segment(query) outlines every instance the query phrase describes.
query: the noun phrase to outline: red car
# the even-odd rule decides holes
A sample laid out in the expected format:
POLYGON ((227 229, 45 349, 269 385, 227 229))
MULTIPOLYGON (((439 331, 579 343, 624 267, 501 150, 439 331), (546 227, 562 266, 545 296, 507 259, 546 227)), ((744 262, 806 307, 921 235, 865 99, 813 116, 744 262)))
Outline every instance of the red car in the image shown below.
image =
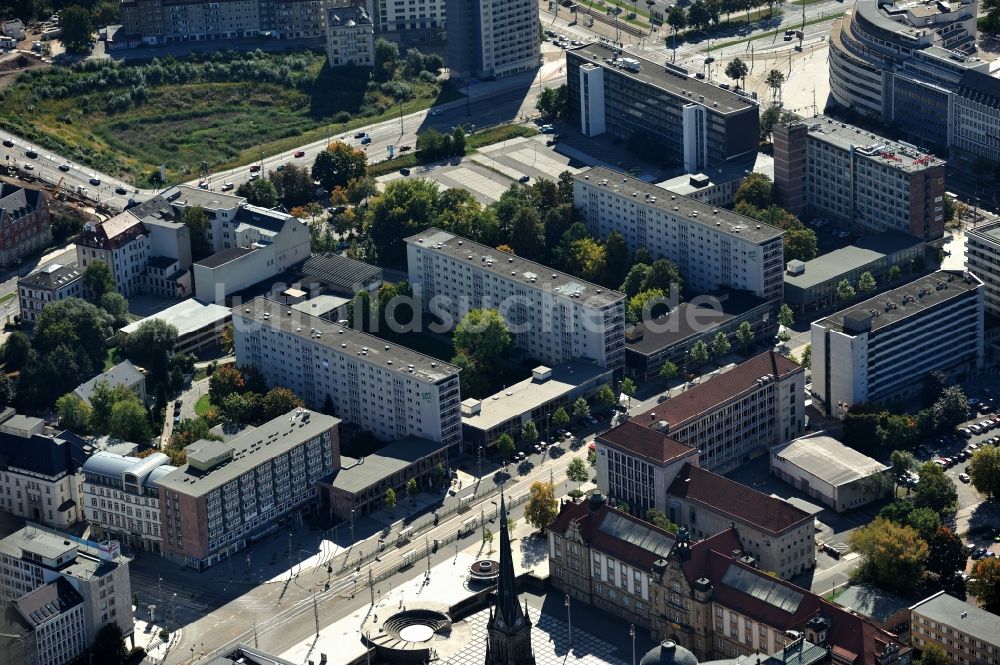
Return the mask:
POLYGON ((260 164, 255 164, 250 166, 249 171, 252 173, 260 172, 261 168, 260 164))
POLYGON ((300 158, 304 156, 305 154, 304 150, 299 150, 294 153, 294 157, 296 158, 300 158))

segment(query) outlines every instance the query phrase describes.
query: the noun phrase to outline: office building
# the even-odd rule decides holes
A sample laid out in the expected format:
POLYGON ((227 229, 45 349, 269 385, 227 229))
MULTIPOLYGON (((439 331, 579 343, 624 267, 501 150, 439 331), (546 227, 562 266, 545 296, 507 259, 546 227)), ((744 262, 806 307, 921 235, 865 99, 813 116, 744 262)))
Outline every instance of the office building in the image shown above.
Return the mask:
POLYGON ((128 389, 135 393, 142 403, 146 403, 145 375, 128 359, 75 388, 73 394, 89 404, 99 384, 106 383, 110 388, 123 387, 128 389))
POLYGON ((83 476, 82 507, 83 517, 91 526, 93 537, 120 542, 131 551, 142 550, 158 554, 162 551, 160 496, 156 481, 176 469, 165 454, 157 452, 142 459, 99 450, 85 462, 82 469, 83 476))
POLYGON ((867 402, 885 402, 903 399, 919 390, 922 380, 929 372, 942 371, 953 381, 963 380, 982 365, 984 340, 984 284, 971 273, 942 270, 816 321, 811 326, 813 404, 840 419, 852 405, 867 402))
POLYGON ((749 292, 764 299, 778 301, 782 296, 783 247, 781 230, 730 211, 672 193, 633 177, 602 167, 595 167, 574 175, 574 205, 579 208, 591 233, 604 239, 613 231, 619 231, 631 253, 643 247, 655 258, 665 258, 676 264, 685 281, 685 287, 694 293, 707 293, 723 289, 749 292))
POLYGON ((788 262, 784 276, 784 302, 796 312, 801 313, 829 308, 838 303, 836 292, 838 284, 844 279, 857 290, 860 276, 867 271, 875 280, 878 288, 884 288, 890 281, 890 273, 895 266, 899 269, 900 276, 895 281, 910 279, 924 261, 927 246, 922 240, 898 231, 886 231, 872 236, 861 238, 852 244, 821 255, 808 261, 793 260, 788 262))
POLYGON ((987 76, 977 71, 965 72, 960 80, 954 106, 954 118, 953 151, 962 162, 975 164, 977 159, 985 159, 994 163, 1000 163, 1000 80, 995 76, 987 76))
POLYGON ((465 0, 446 0, 447 25, 446 38, 447 46, 446 63, 454 79, 496 79, 539 68, 541 63, 540 34, 538 27, 538 7, 534 0, 483 0, 476 2, 465 0))
POLYGON ((0 183, 0 265, 7 266, 15 262, 25 255, 49 246, 52 242, 51 217, 47 196, 43 191, 5 183, 0 183))
POLYGON ((575 400, 582 398, 589 402, 601 387, 613 384, 612 371, 596 364, 580 361, 570 361, 552 368, 541 366, 534 368, 531 377, 514 384, 495 394, 481 399, 468 398, 462 402, 462 423, 464 444, 471 450, 495 445, 501 434, 507 434, 517 442, 520 438, 523 425, 530 420, 536 424, 543 439, 551 439, 555 433, 552 428, 551 417, 560 407, 572 415, 575 400))
POLYGON ((326 46, 328 62, 331 67, 348 65, 369 67, 374 65, 374 30, 371 18, 364 8, 356 6, 330 8, 327 15, 326 46))
POLYGON ((231 321, 232 309, 212 303, 205 303, 189 298, 149 316, 121 328, 118 332, 126 338, 140 328, 143 323, 154 320, 165 321, 177 329, 177 337, 173 351, 176 354, 197 354, 206 349, 220 344, 226 327, 231 321))
POLYGON ((7 604, 24 600, 26 606, 32 602, 24 599, 35 591, 46 587, 59 589, 59 581, 68 583, 82 599, 83 611, 83 642, 85 646, 91 645, 100 629, 109 624, 116 624, 126 638, 133 633, 134 625, 131 607, 132 597, 129 570, 130 559, 122 555, 119 544, 113 541, 98 543, 29 523, 23 528, 0 541, 0 604, 7 604))
POLYGON ((817 434, 796 439, 788 443, 772 448, 770 452, 770 469, 772 474, 839 513, 854 509, 883 498, 890 494, 894 486, 890 467, 855 450, 828 436, 817 434))
POLYGON ((596 136, 606 133, 621 141, 638 140, 661 149, 664 162, 683 166, 686 173, 699 173, 717 169, 730 160, 757 152, 759 133, 759 106, 750 96, 699 80, 682 68, 671 65, 661 65, 635 56, 623 57, 609 45, 594 43, 566 51, 567 90, 570 120, 578 123, 584 136, 596 136))
POLYGON ((940 591, 910 607, 911 641, 915 649, 922 651, 932 644, 943 650, 950 662, 964 664, 995 663, 1000 653, 1000 616, 987 611, 974 604, 957 599, 944 591, 940 591))
POLYGON ((775 189, 778 202, 799 217, 823 218, 852 231, 869 234, 887 231, 900 231, 926 241, 942 238, 944 226, 945 161, 910 144, 892 141, 868 131, 820 116, 789 124, 779 123, 773 128, 775 189))
POLYGON ((524 350, 530 357, 552 366, 574 359, 588 359, 619 374, 624 370, 624 295, 541 265, 435 228, 431 228, 406 239, 409 282, 424 311, 444 319, 447 328, 454 328, 471 308, 497 308, 511 331, 515 346, 524 350))
MULTIPOLYGON (((701 662, 744 657, 749 664, 762 653, 785 652, 793 663, 849 663, 853 665, 909 665, 913 652, 894 635, 807 590, 769 575, 766 567, 743 549, 742 527, 726 525, 717 533, 695 542, 684 528, 675 536, 608 506, 599 494, 581 502, 565 501, 549 530, 550 580, 554 588, 569 595, 572 602, 596 606, 640 628, 648 629, 654 640, 668 641, 694 654, 701 662), (802 638, 819 649, 798 644, 802 638)), ((696 662, 686 653, 687 659, 654 662, 696 662)), ((781 663, 779 658, 760 662, 781 663)))
POLYGON ((387 442, 414 436, 443 443, 457 451, 461 446, 460 399, 458 369, 454 366, 359 331, 298 311, 262 297, 233 310, 234 349, 238 364, 256 366, 273 386, 289 387, 311 408, 329 407, 343 420, 387 442))
POLYGON ((742 344, 735 335, 742 323, 750 323, 754 340, 771 338, 778 332, 778 321, 773 312, 773 303, 748 293, 724 290, 696 298, 693 302, 682 302, 667 313, 649 321, 639 323, 626 329, 626 373, 643 383, 658 376, 661 368, 668 360, 681 369, 687 364, 691 348, 700 341, 709 344, 718 333, 724 333, 733 348, 739 348, 742 344))
POLYGON ((1000 316, 1000 222, 993 222, 966 230, 965 235, 965 249, 966 269, 982 281, 984 290, 985 305, 985 311, 994 316, 1000 316))
POLYGON ((83 271, 78 268, 74 260, 65 265, 58 263, 51 263, 17 280, 21 318, 22 323, 33 325, 45 305, 51 302, 70 297, 84 297, 83 271))
POLYGON ((657 430, 686 445, 699 450, 701 467, 724 474, 773 447, 797 437, 805 430, 805 372, 802 367, 782 355, 768 351, 707 379, 633 417, 632 422, 657 430))
POLYGON ((25 661, 10 660, 9 663, 22 663, 26 665, 64 665, 81 656, 89 645, 85 641, 85 622, 83 597, 64 579, 58 578, 53 582, 42 586, 14 601, 13 606, 31 630, 30 640, 34 643, 35 652, 33 660, 25 661))
POLYGON ((298 409, 255 428, 251 428, 226 442, 200 440, 186 447, 187 461, 185 465, 159 476, 153 481, 160 491, 162 554, 171 561, 201 570, 228 558, 273 530, 277 521, 292 513, 317 506, 317 482, 336 468, 340 461, 338 419, 306 410, 298 409))

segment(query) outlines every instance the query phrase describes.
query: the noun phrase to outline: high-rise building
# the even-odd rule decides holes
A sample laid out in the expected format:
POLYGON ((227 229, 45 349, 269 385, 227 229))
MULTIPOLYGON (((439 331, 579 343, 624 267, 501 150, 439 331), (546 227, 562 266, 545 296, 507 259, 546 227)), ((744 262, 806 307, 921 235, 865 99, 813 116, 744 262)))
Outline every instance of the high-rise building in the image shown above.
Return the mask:
POLYGON ((340 418, 386 441, 393 441, 411 435, 440 442, 458 449, 461 444, 461 402, 457 367, 357 330, 299 311, 264 298, 258 298, 233 310, 235 356, 239 364, 256 366, 272 385, 288 387, 315 410, 329 405, 340 418))
POLYGON ((475 78, 490 79, 503 77, 538 68, 541 62, 540 33, 538 27, 538 4, 533 0, 446 0, 447 24, 447 54, 446 63, 454 77, 464 79, 475 78))
POLYGON ((644 247, 655 259, 665 258, 677 265, 687 288, 696 293, 709 293, 723 288, 750 292, 767 300, 780 301, 783 290, 783 245, 781 230, 707 203, 669 192, 631 176, 602 167, 595 167, 574 175, 574 204, 580 210, 591 233, 604 239, 614 230, 621 234, 630 253, 644 247))
POLYGON ((984 349, 984 290, 982 281, 972 274, 959 271, 942 270, 813 322, 811 326, 813 404, 840 419, 852 405, 867 402, 884 402, 905 399, 919 390, 923 378, 931 371, 943 371, 953 380, 962 380, 982 365, 984 349))
POLYGON ((499 569, 496 590, 487 625, 488 637, 485 661, 485 665, 536 665, 531 645, 531 631, 532 625, 526 603, 523 609, 518 599, 511 547, 505 498, 501 495, 499 518, 500 526, 499 569))
POLYGON ((424 310, 448 322, 450 328, 456 326, 471 308, 496 308, 511 330, 515 345, 532 357, 550 365, 557 365, 576 358, 584 358, 620 373, 624 368, 624 295, 541 265, 435 228, 431 228, 406 239, 409 281, 424 310))
POLYGON ((925 240, 935 240, 942 237, 944 228, 945 161, 908 144, 895 142, 865 130, 828 118, 819 116, 791 124, 778 123, 773 129, 774 151, 775 193, 782 205, 797 215, 830 219, 835 224, 866 233, 900 231, 925 240))

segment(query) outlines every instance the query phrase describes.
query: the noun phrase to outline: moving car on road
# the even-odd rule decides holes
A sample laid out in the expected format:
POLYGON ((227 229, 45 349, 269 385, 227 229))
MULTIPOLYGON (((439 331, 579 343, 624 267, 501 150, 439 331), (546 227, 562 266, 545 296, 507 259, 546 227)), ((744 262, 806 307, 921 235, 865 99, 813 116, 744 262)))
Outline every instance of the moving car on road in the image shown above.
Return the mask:
POLYGON ((296 158, 300 158, 304 156, 305 152, 303 150, 299 150, 295 152, 293 156, 296 158))
POLYGON ((66 163, 63 163, 58 166, 59 170, 66 172, 68 172, 71 168, 70 164, 66 163))

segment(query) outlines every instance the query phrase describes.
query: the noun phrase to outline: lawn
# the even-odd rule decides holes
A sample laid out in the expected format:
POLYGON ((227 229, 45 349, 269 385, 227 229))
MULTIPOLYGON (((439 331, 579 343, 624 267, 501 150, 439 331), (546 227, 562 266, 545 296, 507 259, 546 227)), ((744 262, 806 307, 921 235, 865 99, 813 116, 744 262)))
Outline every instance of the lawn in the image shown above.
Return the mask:
MULTIPOLYGON (((477 149, 507 140, 520 137, 530 137, 540 133, 534 127, 512 124, 493 127, 468 135, 466 139, 466 155, 473 154, 477 149)), ((411 152, 369 166, 369 174, 376 177, 390 173, 402 168, 413 168, 423 163, 420 158, 419 153, 411 152)))
POLYGON ((204 417, 212 406, 210 395, 206 394, 200 397, 197 401, 194 408, 196 415, 204 417))
POLYGON ((72 67, 26 72, 0 94, 0 126, 19 134, 33 143, 104 171, 129 177, 138 184, 148 185, 161 164, 166 166, 168 181, 193 178, 206 161, 210 171, 231 168, 305 143, 399 115, 401 100, 404 114, 462 96, 432 80, 372 82, 368 68, 328 68, 323 52, 309 51, 284 54, 222 52, 214 53, 205 60, 194 57, 179 61, 171 58, 131 64, 89 61, 72 67))

